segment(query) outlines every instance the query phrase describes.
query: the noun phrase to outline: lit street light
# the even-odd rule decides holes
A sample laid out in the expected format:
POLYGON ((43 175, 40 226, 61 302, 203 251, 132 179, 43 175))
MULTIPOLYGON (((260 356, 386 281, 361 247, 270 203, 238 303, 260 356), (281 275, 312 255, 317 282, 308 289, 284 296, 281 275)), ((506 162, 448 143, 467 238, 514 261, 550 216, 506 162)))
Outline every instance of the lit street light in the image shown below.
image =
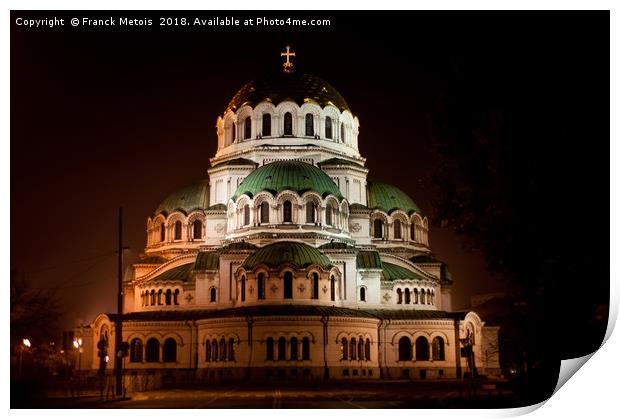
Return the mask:
POLYGON ((28 338, 24 338, 23 340, 22 338, 22 345, 20 345, 19 367, 19 376, 21 379, 22 375, 22 368, 23 356, 24 348, 31 348, 31 343, 29 339, 28 338))
POLYGON ((76 349, 78 352, 78 365, 77 369, 80 370, 81 368, 81 353, 83 352, 82 345, 83 343, 82 338, 78 338, 73 340, 73 345, 76 349))

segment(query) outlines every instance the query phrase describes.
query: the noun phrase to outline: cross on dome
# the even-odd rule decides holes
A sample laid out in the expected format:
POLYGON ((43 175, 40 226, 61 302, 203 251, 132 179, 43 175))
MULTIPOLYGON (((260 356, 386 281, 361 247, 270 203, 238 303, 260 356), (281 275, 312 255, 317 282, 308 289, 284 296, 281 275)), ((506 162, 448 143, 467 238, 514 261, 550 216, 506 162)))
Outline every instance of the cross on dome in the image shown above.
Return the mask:
POLYGON ((295 52, 290 52, 290 46, 286 46, 286 52, 282 52, 281 55, 286 57, 286 61, 283 64, 283 71, 288 73, 292 72, 293 64, 290 60, 290 57, 292 57, 296 56, 295 52))

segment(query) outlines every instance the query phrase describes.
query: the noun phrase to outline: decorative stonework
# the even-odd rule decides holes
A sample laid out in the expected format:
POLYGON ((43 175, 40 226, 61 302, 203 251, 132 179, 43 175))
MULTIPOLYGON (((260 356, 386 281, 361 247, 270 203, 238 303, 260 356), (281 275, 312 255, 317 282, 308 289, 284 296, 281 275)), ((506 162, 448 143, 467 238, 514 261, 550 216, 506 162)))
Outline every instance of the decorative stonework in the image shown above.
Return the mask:
POLYGON ((350 227, 352 232, 356 233, 360 232, 362 228, 360 224, 356 222, 351 225, 351 227, 350 227))
POLYGON ((298 287, 298 288, 300 292, 300 293, 304 293, 305 289, 306 289, 303 283, 301 283, 298 287))
POLYGON ((190 304, 193 299, 193 295, 190 293, 189 293, 185 296, 185 300, 190 304))
POLYGON ((277 292, 278 288, 279 287, 275 284, 273 284, 270 288, 272 292, 273 293, 275 294, 277 292))
POLYGON ((252 295, 254 290, 253 286, 251 284, 250 287, 248 289, 250 295, 252 295))
POLYGON ((383 299, 385 302, 389 302, 391 299, 392 295, 390 293, 386 293, 383 295, 383 299))
POLYGON ((327 293, 328 289, 326 285, 324 285, 322 289, 323 293, 327 293))
POLYGON ((225 232, 225 225, 223 224, 217 224, 215 228, 216 233, 221 234, 225 232))

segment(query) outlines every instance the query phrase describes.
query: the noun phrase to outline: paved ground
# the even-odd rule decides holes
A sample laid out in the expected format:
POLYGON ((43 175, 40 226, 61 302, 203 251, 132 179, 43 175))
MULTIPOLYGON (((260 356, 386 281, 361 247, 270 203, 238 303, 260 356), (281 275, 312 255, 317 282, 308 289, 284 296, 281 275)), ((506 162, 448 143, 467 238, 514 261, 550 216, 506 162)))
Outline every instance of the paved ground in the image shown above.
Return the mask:
POLYGON ((489 408, 510 407, 513 403, 510 391, 482 391, 471 394, 463 383, 455 382, 435 383, 431 382, 323 383, 273 383, 257 385, 237 384, 224 384, 213 387, 174 389, 143 392, 128 394, 126 399, 102 401, 93 396, 72 398, 64 397, 50 398, 36 402, 30 407, 51 408, 196 408, 202 409, 217 408, 385 408, 457 408, 466 407, 489 408))

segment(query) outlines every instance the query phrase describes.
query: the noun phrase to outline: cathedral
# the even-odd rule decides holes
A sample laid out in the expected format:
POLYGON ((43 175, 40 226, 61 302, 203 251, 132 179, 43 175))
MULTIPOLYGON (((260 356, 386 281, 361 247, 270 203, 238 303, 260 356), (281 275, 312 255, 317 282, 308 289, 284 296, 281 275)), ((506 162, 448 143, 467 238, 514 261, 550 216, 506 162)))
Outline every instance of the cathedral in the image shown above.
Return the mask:
MULTIPOLYGON (((125 376, 149 380, 153 383, 196 381, 201 382, 256 379, 323 380, 390 379, 433 380, 479 375, 499 375, 497 327, 488 326, 475 312, 452 312, 451 291, 453 280, 445 263, 435 258, 429 244, 429 221, 413 200, 397 187, 368 178, 369 171, 358 148, 360 122, 335 88, 317 76, 296 71, 291 60, 295 54, 287 46, 281 70, 243 85, 216 121, 218 148, 207 169, 208 177, 168 195, 146 220, 146 246, 142 259, 127 268, 123 283, 124 308, 122 334, 125 376)), ((101 313, 91 324, 76 331, 80 344, 82 370, 113 370, 116 313, 101 313)))

